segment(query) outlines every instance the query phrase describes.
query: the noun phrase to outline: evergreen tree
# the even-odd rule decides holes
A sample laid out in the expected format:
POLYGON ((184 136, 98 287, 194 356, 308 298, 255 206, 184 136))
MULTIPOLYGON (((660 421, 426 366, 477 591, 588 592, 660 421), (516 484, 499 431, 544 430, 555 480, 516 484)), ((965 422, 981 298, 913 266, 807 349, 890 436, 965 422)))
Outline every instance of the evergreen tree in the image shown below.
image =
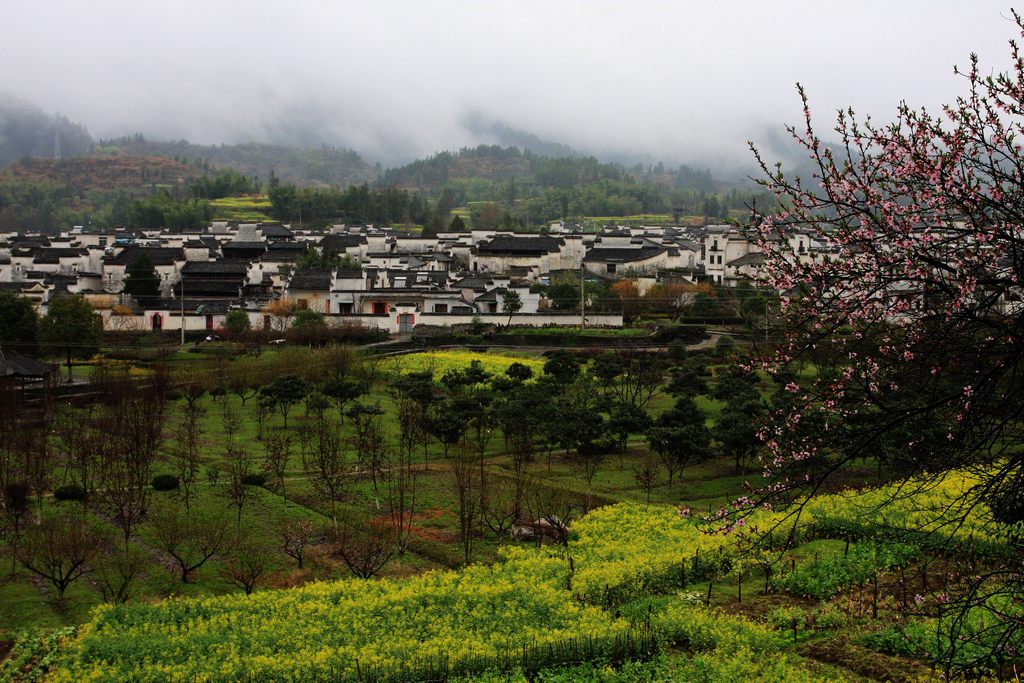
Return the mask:
POLYGON ((159 298, 160 288, 160 279, 154 266, 147 256, 141 255, 126 267, 126 275, 124 289, 124 293, 132 295, 139 303, 145 306, 154 302, 159 298))
POLYGON ((33 304, 28 298, 7 292, 0 292, 0 346, 24 352, 30 352, 35 349, 38 335, 38 317, 33 304))

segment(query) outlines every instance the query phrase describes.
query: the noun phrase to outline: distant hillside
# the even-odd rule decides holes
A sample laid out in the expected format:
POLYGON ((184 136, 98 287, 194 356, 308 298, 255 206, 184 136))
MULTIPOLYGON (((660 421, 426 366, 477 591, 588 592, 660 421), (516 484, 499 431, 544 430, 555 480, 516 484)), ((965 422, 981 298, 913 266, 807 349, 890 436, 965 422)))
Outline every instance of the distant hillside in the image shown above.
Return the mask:
POLYGON ((528 131, 513 127, 500 120, 490 120, 478 113, 471 113, 463 118, 463 126, 470 132, 476 135, 484 142, 498 145, 502 147, 514 147, 540 155, 552 157, 574 157, 587 156, 567 145, 542 138, 535 134, 528 131))
POLYGON ((42 183, 66 185, 78 193, 122 191, 147 191, 154 186, 177 186, 203 174, 203 169, 162 157, 153 157, 118 155, 103 156, 82 156, 58 160, 26 158, 9 165, 0 171, 0 182, 42 183))
MULTIPOLYGON (((181 224, 206 219, 209 212, 205 205, 191 198, 193 184, 202 178, 204 169, 162 157, 135 157, 118 155, 100 157, 88 156, 68 158, 59 160, 24 158, 0 170, 0 230, 17 230, 32 229, 52 232, 78 224, 105 227, 117 225, 142 225, 137 218, 154 208, 163 208, 175 202, 191 213, 180 212, 172 219, 181 224)), ((161 212, 160 222, 167 217, 161 212)))
POLYGON ((88 153, 93 143, 92 139, 86 129, 62 116, 48 114, 33 104, 8 95, 0 94, 0 168, 23 157, 43 157, 52 159, 58 146, 62 156, 74 156, 88 153))
POLYGON ((513 147, 481 145, 474 148, 464 148, 454 153, 445 151, 400 167, 386 170, 380 177, 381 184, 438 195, 445 187, 470 181, 514 182, 527 191, 577 187, 602 181, 635 182, 665 189, 686 189, 711 192, 721 189, 707 170, 695 170, 684 165, 677 168, 667 168, 662 164, 652 167, 637 166, 629 169, 617 164, 604 163, 593 157, 579 156, 550 157, 513 147))
POLYGON ((555 158, 539 155, 513 147, 502 147, 494 145, 481 145, 474 148, 464 148, 455 153, 444 151, 401 167, 385 170, 380 179, 380 183, 434 194, 439 193, 450 181, 469 180, 507 181, 513 179, 542 187, 569 187, 601 180, 622 180, 628 175, 622 167, 602 163, 592 157, 565 157, 555 158))
POLYGON ((184 161, 197 162, 210 169, 232 168, 248 176, 254 176, 268 182, 272 173, 281 180, 302 185, 339 186, 361 183, 374 178, 374 169, 353 150, 326 147, 310 149, 256 143, 232 145, 199 145, 183 141, 152 141, 138 135, 100 142, 93 153, 101 155, 114 153, 145 156, 162 156, 184 161))

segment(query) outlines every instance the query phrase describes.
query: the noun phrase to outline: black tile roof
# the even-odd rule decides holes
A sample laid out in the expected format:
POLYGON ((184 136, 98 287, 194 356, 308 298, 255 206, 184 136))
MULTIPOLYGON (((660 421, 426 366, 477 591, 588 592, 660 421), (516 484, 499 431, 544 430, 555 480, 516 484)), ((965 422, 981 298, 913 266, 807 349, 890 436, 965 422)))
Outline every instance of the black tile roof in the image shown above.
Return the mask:
POLYGON ((289 239, 294 238, 294 233, 290 230, 282 225, 276 224, 261 224, 260 229, 264 237, 279 239, 289 239))
POLYGON ((725 265, 728 266, 738 267, 748 265, 759 265, 765 261, 765 257, 763 253, 757 252, 751 252, 726 263, 725 265))
POLYGON ((666 248, 657 246, 643 246, 638 248, 634 247, 595 247, 588 251, 584 258, 584 262, 606 262, 625 263, 645 260, 666 252, 666 248))
POLYGON ((303 269, 295 272, 289 281, 288 288, 292 290, 329 291, 332 285, 333 273, 329 270, 321 270, 303 269))
POLYGON ((243 278, 247 273, 249 266, 248 262, 240 261, 221 260, 219 261, 189 261, 181 268, 184 275, 192 275, 199 276, 211 274, 224 275, 236 275, 243 278))
POLYGON ((267 247, 266 243, 255 241, 229 241, 221 244, 222 249, 228 248, 250 250, 265 250, 267 247))
POLYGON ((493 281, 489 278, 481 277, 468 276, 457 281, 452 284, 452 288, 481 290, 486 289, 487 285, 493 281))
POLYGON ((47 376, 55 370, 56 366, 41 362, 14 352, 0 348, 0 377, 17 378, 39 378, 47 376))
POLYGON ((526 237, 499 235, 489 241, 479 244, 477 248, 477 254, 504 254, 527 255, 540 255, 560 251, 561 240, 545 236, 532 236, 526 237))
POLYGON ((83 248, 67 248, 50 247, 46 248, 40 248, 33 250, 33 259, 35 263, 42 264, 58 264, 60 258, 71 258, 80 257, 88 254, 87 250, 83 248))
POLYGON ((146 256, 153 266, 167 266, 172 265, 177 261, 185 260, 182 248, 162 247, 142 247, 128 246, 112 257, 104 257, 103 262, 109 265, 130 265, 142 256, 146 256))
MULTIPOLYGON (((242 284, 241 280, 202 278, 189 278, 184 281, 186 296, 209 296, 238 298, 242 284)), ((174 289, 175 294, 180 296, 181 289, 181 282, 175 284, 174 289)))
POLYGON ((325 235, 321 240, 319 245, 323 250, 333 252, 341 252, 348 248, 360 246, 367 243, 366 237, 362 235, 325 235))
POLYGON ((359 279, 363 278, 363 271, 360 269, 340 269, 335 272, 335 277, 341 279, 359 279))
POLYGON ((23 282, 0 282, 0 291, 5 292, 21 293, 23 289, 30 287, 37 283, 23 282))
POLYGON ((289 251, 293 251, 302 253, 306 251, 307 247, 306 243, 278 240, 269 243, 267 249, 272 252, 289 251))

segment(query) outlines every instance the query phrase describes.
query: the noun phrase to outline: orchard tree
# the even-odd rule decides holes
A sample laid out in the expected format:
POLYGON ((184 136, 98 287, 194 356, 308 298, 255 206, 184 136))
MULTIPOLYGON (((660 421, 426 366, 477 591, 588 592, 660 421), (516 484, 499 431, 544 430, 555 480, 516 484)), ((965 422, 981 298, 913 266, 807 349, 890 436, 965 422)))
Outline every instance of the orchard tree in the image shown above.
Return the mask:
POLYGON ((657 453, 668 473, 668 486, 671 493, 674 477, 689 465, 705 461, 712 455, 710 445, 710 434, 705 424, 705 418, 691 398, 681 398, 674 407, 660 416, 646 432, 650 448, 657 453))
POLYGON ((68 381, 72 381, 72 358, 89 358, 98 353, 103 331, 103 325, 90 304, 80 294, 52 299, 47 306, 47 313, 42 319, 40 326, 40 340, 50 355, 66 357, 68 371, 68 381))
POLYGON ((260 389, 261 398, 275 407, 282 416, 285 428, 287 428, 287 417, 293 405, 306 397, 310 390, 309 384, 299 376, 292 374, 285 374, 278 377, 260 389))
POLYGON ((79 513, 63 511, 44 515, 38 523, 28 526, 17 549, 17 556, 24 567, 41 579, 49 582, 56 591, 59 600, 63 600, 64 594, 70 584, 82 577, 90 569, 90 565, 101 552, 100 534, 89 523, 85 516, 79 513))
POLYGON ((531 368, 520 362, 516 361, 509 365, 505 372, 506 375, 514 381, 518 383, 524 382, 533 377, 533 372, 531 368))
MULTIPOLYGON (((803 123, 788 130, 814 169, 810 177, 793 177, 755 152, 764 174, 761 184, 779 198, 779 209, 759 222, 758 235, 765 258, 761 283, 783 293, 780 322, 785 325, 783 343, 757 357, 753 364, 771 373, 789 371, 802 360, 812 360, 819 370, 815 378, 786 381, 790 399, 761 433, 768 450, 766 467, 774 482, 749 500, 756 505, 792 501, 790 511, 863 458, 893 451, 898 440, 901 456, 888 462, 888 477, 930 484, 956 469, 970 469, 975 484, 949 513, 948 526, 985 503, 999 523, 1024 522, 1024 450, 1024 394, 1020 390, 1024 361, 1024 309, 1019 305, 1024 277, 1024 56, 1011 40, 1009 72, 984 74, 974 54, 965 70, 957 69, 966 91, 936 113, 900 103, 893 122, 881 125, 847 110, 838 112, 832 144, 817 133, 806 92, 797 86, 804 104, 803 123), (797 259, 790 241, 797 233, 830 246, 828 259, 797 259)), ((994 656, 993 644, 1018 642, 1024 629, 1019 606, 1024 587, 1019 543, 1008 545, 1016 554, 1007 570, 978 572, 964 591, 951 595, 940 628, 947 674, 972 670, 982 656, 994 656), (983 631, 954 630, 970 610, 972 624, 984 615, 989 627, 983 631)), ((1014 12, 1018 31, 1024 36, 1024 21, 1014 12)))

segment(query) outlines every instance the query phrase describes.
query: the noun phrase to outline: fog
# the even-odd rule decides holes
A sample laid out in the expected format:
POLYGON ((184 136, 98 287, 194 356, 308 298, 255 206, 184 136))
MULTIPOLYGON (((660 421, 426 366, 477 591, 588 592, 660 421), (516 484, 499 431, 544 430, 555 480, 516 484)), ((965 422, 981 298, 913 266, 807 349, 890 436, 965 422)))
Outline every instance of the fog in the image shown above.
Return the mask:
POLYGON ((801 117, 794 82, 805 84, 821 128, 829 128, 835 108, 849 105, 882 121, 891 117, 899 100, 934 107, 965 91, 951 67, 966 64, 971 50, 980 53, 986 73, 1009 65, 1007 40, 1016 34, 1007 5, 986 1, 919 0, 843 2, 799 1, 754 2, 547 0, 456 2, 268 2, 244 1, 108 2, 0 0, 0 89, 85 124, 94 137, 110 137, 140 132, 150 137, 212 143, 253 141, 350 147, 386 165, 479 142, 504 142, 511 129, 607 158, 691 163, 735 170, 750 163, 745 141, 753 140, 779 155, 782 126, 801 117))

